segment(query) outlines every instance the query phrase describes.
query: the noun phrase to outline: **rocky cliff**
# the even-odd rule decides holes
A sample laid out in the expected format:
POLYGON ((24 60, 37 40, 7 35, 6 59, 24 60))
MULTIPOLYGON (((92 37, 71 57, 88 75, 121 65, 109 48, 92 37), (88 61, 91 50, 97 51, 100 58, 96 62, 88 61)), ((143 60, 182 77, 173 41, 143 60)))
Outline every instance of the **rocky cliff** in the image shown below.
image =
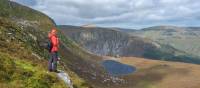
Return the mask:
POLYGON ((145 51, 159 47, 159 45, 157 46, 148 40, 143 39, 138 37, 134 37, 130 36, 125 33, 113 29, 101 28, 89 28, 68 26, 66 29, 61 30, 61 31, 74 40, 79 44, 84 47, 89 51, 96 54, 100 55, 119 56, 142 56, 145 52, 145 51))
POLYGON ((154 41, 148 38, 142 38, 141 36, 135 35, 129 35, 126 30, 126 32, 118 29, 112 28, 107 28, 95 27, 89 28, 74 26, 58 26, 61 30, 65 35, 65 36, 69 37, 81 46, 85 48, 86 50, 90 52, 98 55, 115 56, 132 56, 143 57, 153 59, 157 59, 173 61, 177 61, 193 63, 200 63, 199 58, 188 54, 183 51, 181 51, 169 45, 160 43, 156 41, 154 41))

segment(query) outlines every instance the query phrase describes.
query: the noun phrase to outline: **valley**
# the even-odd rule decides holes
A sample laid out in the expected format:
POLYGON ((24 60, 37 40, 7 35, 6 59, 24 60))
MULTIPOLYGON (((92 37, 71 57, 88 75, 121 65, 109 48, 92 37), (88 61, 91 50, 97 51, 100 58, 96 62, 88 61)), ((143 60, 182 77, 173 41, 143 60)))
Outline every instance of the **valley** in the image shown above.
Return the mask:
POLYGON ((128 29, 110 28, 95 27, 94 25, 77 26, 63 25, 57 25, 52 18, 41 12, 15 2, 8 0, 0 0, 0 88, 71 88, 69 87, 78 88, 199 88, 200 84, 200 60, 198 54, 198 37, 200 33, 196 32, 199 28, 189 28, 191 33, 186 30, 182 30, 165 27, 143 29, 139 31, 132 31, 128 29), (49 53, 47 49, 48 39, 48 33, 52 27, 58 27, 58 37, 60 41, 59 52, 59 56, 61 59, 57 69, 63 71, 59 73, 49 72, 47 68, 49 53), (61 78, 69 77, 73 84, 68 85, 61 78), (165 31, 163 36, 163 30, 167 30, 167 34, 165 31), (184 43, 187 45, 180 46, 184 43), (190 47, 188 43, 192 43, 190 47))
MULTIPOLYGON (((70 38, 77 43, 82 47, 89 52, 98 55, 102 56, 101 55, 118 57, 122 56, 144 57, 144 58, 160 60, 171 61, 184 62, 189 63, 200 64, 200 59, 197 55, 193 55, 180 49, 175 46, 172 46, 168 44, 153 40, 151 37, 147 38, 146 37, 142 37, 142 29, 141 31, 137 31, 135 30, 131 32, 122 31, 117 28, 108 28, 94 27, 88 28, 76 26, 62 25, 64 26, 58 26, 65 36, 70 38)), ((184 47, 181 44, 180 47, 184 47)), ((151 36, 156 35, 155 33, 151 36)), ((191 42, 186 42, 189 43, 191 42)))
MULTIPOLYGON (((123 76, 124 79, 130 83, 125 84, 128 85, 132 86, 130 87, 120 87, 123 88, 199 88, 200 81, 200 77, 199 76, 200 72, 199 70, 200 66, 198 65, 184 63, 176 62, 172 62, 155 60, 151 60, 143 58, 133 57, 121 57, 114 60, 121 63, 129 65, 136 67, 137 70, 134 73, 123 76)), ((107 60, 113 60, 113 57, 104 57, 106 61, 107 60)))

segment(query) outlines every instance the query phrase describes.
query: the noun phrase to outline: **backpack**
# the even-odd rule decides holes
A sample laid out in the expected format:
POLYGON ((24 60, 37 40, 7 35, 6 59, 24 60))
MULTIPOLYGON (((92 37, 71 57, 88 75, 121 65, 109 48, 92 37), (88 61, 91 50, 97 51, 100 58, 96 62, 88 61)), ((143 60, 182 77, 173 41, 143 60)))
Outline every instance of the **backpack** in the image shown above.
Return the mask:
POLYGON ((49 39, 47 46, 48 51, 51 52, 51 51, 53 47, 52 43, 49 39))

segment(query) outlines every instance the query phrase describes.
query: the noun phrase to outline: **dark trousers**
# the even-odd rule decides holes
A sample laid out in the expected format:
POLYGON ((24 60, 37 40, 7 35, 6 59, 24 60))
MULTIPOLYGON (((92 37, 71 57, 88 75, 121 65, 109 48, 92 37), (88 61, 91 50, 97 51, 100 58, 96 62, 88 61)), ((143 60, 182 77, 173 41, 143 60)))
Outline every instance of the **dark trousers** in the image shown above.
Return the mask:
POLYGON ((49 71, 57 71, 57 67, 58 53, 56 52, 52 52, 51 51, 50 56, 48 64, 48 67, 49 71))

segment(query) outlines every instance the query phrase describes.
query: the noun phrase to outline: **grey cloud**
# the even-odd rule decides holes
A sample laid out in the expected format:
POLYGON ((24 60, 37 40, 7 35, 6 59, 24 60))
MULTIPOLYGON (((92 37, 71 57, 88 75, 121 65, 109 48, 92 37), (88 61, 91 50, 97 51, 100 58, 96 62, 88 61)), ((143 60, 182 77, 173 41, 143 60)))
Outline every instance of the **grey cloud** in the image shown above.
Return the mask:
POLYGON ((12 0, 10 1, 15 1, 20 3, 24 5, 29 5, 30 6, 38 4, 37 3, 37 1, 35 0, 12 0))
POLYGON ((106 26, 129 27, 135 27, 139 28, 149 26, 156 25, 160 25, 164 24, 169 25, 189 25, 187 26, 195 25, 197 26, 200 22, 198 21, 200 17, 200 9, 198 9, 200 6, 200 1, 198 0, 17 0, 17 2, 24 4, 33 8, 40 11, 44 12, 55 20, 57 24, 79 25, 90 23, 93 23, 102 26, 106 26), (33 4, 30 3, 35 3, 33 4))

